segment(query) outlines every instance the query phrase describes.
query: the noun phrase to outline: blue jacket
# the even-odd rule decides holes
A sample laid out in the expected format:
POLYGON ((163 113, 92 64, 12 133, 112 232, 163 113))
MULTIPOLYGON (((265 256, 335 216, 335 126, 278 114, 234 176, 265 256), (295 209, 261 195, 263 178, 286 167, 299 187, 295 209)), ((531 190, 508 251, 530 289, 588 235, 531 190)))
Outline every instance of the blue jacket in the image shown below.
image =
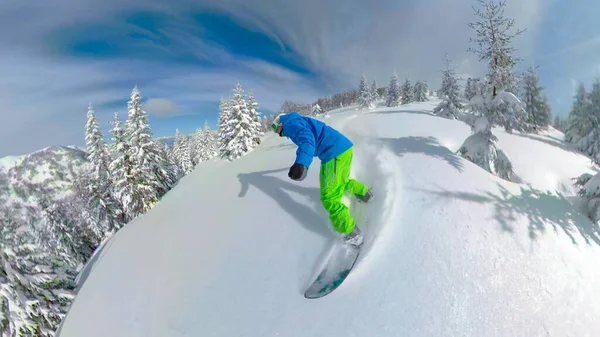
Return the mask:
POLYGON ((288 137, 298 146, 295 163, 299 163, 309 168, 313 160, 313 157, 318 157, 323 163, 333 159, 353 146, 353 143, 341 133, 320 121, 312 118, 302 116, 296 112, 290 112, 292 113, 280 116, 284 136, 288 137))

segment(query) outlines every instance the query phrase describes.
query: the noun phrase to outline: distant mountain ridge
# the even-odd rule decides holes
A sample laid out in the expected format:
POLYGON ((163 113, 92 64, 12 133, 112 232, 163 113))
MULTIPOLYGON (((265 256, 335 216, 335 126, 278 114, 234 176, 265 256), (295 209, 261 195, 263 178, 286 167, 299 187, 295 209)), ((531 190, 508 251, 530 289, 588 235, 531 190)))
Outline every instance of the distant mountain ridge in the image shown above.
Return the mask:
MULTIPOLYGON (((88 163, 87 152, 80 147, 73 145, 54 145, 23 155, 13 155, 0 158, 0 207, 13 207, 22 211, 23 216, 30 220, 39 219, 41 210, 40 203, 41 199, 52 200, 59 200, 73 192, 73 185, 78 174, 88 163)), ((172 148, 176 137, 157 137, 156 140, 172 148)))
POLYGON ((22 215, 29 220, 35 220, 39 218, 41 210, 40 203, 41 199, 57 200, 68 195, 72 192, 73 185, 78 174, 88 163, 86 152, 74 147, 64 146, 51 146, 23 156, 13 156, 0 159, 0 206, 11 207, 21 210, 22 215))

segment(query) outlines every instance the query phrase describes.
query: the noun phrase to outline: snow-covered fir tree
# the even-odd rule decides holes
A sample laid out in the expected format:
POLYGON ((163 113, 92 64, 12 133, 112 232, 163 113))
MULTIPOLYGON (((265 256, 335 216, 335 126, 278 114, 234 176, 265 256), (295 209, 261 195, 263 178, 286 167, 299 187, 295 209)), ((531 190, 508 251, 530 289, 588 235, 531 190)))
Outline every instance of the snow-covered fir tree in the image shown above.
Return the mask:
POLYGON ((260 121, 262 116, 258 110, 258 104, 252 92, 248 93, 248 107, 250 116, 253 123, 252 127, 254 140, 255 140, 256 144, 260 144, 260 139, 264 134, 262 130, 260 121))
POLYGON ((208 150, 206 151, 207 155, 207 158, 211 159, 216 156, 218 155, 218 149, 219 151, 218 142, 218 135, 216 131, 211 129, 207 122, 205 120, 205 124, 204 133, 207 138, 208 138, 208 142, 211 146, 208 146, 208 150))
POLYGON ((565 135, 565 140, 573 144, 578 144, 582 137, 583 136, 589 134, 591 130, 590 118, 591 114, 591 103, 588 97, 584 84, 580 83, 577 88, 574 101, 568 115, 567 125, 565 135))
POLYGON ((111 139, 113 143, 111 156, 112 160, 109 166, 111 174, 111 181, 115 197, 122 206, 124 222, 127 222, 135 217, 129 211, 128 205, 130 205, 134 192, 133 188, 134 180, 132 175, 133 167, 133 162, 130 155, 129 144, 126 138, 125 131, 121 124, 117 112, 115 112, 112 127, 112 137, 111 139))
POLYGON ((524 105, 514 94, 512 90, 516 85, 516 78, 511 70, 517 61, 512 55, 514 49, 511 45, 512 39, 523 31, 518 31, 514 34, 508 33, 514 27, 514 20, 506 18, 504 14, 505 1, 496 4, 491 0, 478 0, 484 10, 473 8, 480 21, 468 24, 476 33, 476 37, 469 40, 476 43, 477 47, 468 49, 480 56, 480 60, 488 60, 488 78, 484 81, 480 81, 478 90, 481 94, 474 96, 470 101, 470 107, 478 117, 472 128, 473 134, 467 138, 459 150, 462 156, 488 171, 506 180, 514 180, 514 174, 509 157, 496 146, 497 138, 491 133, 491 128, 496 125, 503 126, 509 133, 514 129, 523 130, 523 122, 526 117, 524 105))
POLYGON ((461 112, 464 107, 459 96, 459 90, 458 79, 454 68, 448 54, 445 54, 444 61, 445 67, 442 71, 442 77, 441 86, 438 92, 438 97, 442 99, 442 101, 433 111, 434 114, 449 119, 459 119, 461 112))
POLYGON ((456 74, 456 71, 448 54, 444 54, 444 62, 445 66, 442 72, 441 88, 438 91, 438 97, 444 99, 449 99, 455 106, 460 107, 462 106, 460 95, 460 89, 458 83, 459 79, 456 74))
POLYGON ((414 93, 413 92, 414 101, 419 102, 423 102, 428 101, 427 92, 428 94, 428 88, 426 82, 421 80, 418 80, 415 84, 413 89, 414 93))
POLYGON ((76 270, 59 257, 54 256, 37 245, 32 222, 26 222, 13 210, 6 208, 0 210, 0 336, 30 336, 49 337, 54 336, 75 297, 75 284, 76 270))
POLYGON ((453 104, 452 101, 453 100, 445 99, 443 101, 434 108, 433 113, 438 116, 449 119, 459 119, 460 117, 460 113, 461 109, 453 104))
POLYGON ((163 196, 176 184, 179 179, 170 172, 170 164, 168 156, 168 152, 164 148, 157 140, 153 140, 152 147, 155 152, 156 162, 152 163, 152 170, 159 184, 158 186, 157 194, 160 199, 163 196))
POLYGON ((591 157, 596 164, 600 163, 600 83, 600 79, 598 79, 592 84, 592 89, 585 101, 585 113, 579 122, 581 136, 577 143, 575 144, 577 149, 591 157))
POLYGON ((87 188, 87 196, 90 215, 94 221, 91 222, 92 229, 97 232, 99 236, 103 237, 110 232, 114 233, 123 225, 122 220, 122 209, 113 194, 113 190, 111 180, 111 174, 109 168, 111 160, 109 150, 101 132, 92 106, 90 105, 88 109, 85 137, 89 163, 89 178, 87 188))
POLYGON ((146 112, 142 108, 141 99, 141 95, 136 85, 133 90, 128 105, 128 117, 126 123, 125 133, 128 143, 129 157, 133 164, 131 169, 132 185, 132 195, 129 196, 128 201, 124 206, 133 217, 143 214, 150 209, 157 203, 160 196, 168 190, 167 184, 160 178, 168 177, 167 171, 159 177, 156 170, 162 170, 160 164, 164 161, 160 157, 159 146, 153 139, 146 112))
MULTIPOLYGON (((596 79, 588 96, 582 83, 579 85, 573 106, 569 114, 566 138, 575 144, 576 148, 591 157, 594 164, 600 165, 600 79, 596 79)), ((593 175, 587 173, 577 178, 575 185, 579 188, 578 195, 584 199, 588 217, 596 224, 596 226, 600 225, 600 173, 593 175)))
POLYGON ((477 78, 473 78, 469 77, 467 80, 464 93, 464 98, 468 101, 469 101, 477 94, 476 91, 476 87, 475 85, 478 80, 477 78))
POLYGON ((218 139, 215 132, 211 129, 207 121, 205 121, 204 129, 200 132, 198 140, 198 151, 200 154, 200 162, 207 161, 218 155, 219 148, 218 145, 218 139))
POLYGON ((239 158, 253 149, 256 144, 255 137, 255 124, 249 111, 247 103, 244 99, 243 90, 241 84, 238 82, 235 88, 231 101, 231 109, 229 118, 226 122, 227 128, 225 131, 228 142, 224 144, 224 150, 229 160, 234 160, 239 158))
POLYGON ((312 112, 313 116, 318 116, 322 114, 323 112, 322 108, 321 107, 318 103, 315 103, 312 108, 312 112))
POLYGON ((550 107, 545 96, 542 96, 541 92, 542 88, 539 84, 539 80, 535 68, 530 67, 524 77, 524 84, 522 96, 522 100, 525 105, 525 110, 527 114, 526 131, 539 131, 547 128, 550 123, 550 107))
POLYGON ((372 82, 370 90, 371 94, 371 101, 373 104, 380 99, 380 97, 378 93, 378 90, 377 85, 375 79, 372 82))
MULTIPOLYGON (((477 118, 472 128, 473 134, 465 140, 458 152, 465 158, 476 164, 491 173, 495 174, 504 179, 509 180, 514 179, 514 172, 509 157, 501 150, 496 145, 498 138, 491 133, 491 125, 488 119, 484 118, 477 118)), ((491 104, 496 104, 499 102, 495 101, 491 104)), ((502 92, 508 94, 510 93, 502 92)))
MULTIPOLYGON (((187 141, 189 155, 192 168, 193 167, 194 167, 198 164, 198 160, 199 154, 197 153, 198 145, 196 144, 197 140, 196 136, 195 138, 195 133, 188 135, 188 143, 187 141)), ((197 132, 201 130, 197 129, 197 132)))
POLYGON ((386 104, 387 107, 394 107, 399 105, 400 103, 400 88, 398 78, 396 74, 394 74, 391 78, 389 86, 387 91, 386 104))
POLYGON ((358 89, 358 104, 361 109, 369 109, 373 107, 372 104, 372 94, 370 89, 367 83, 367 80, 364 74, 361 78, 358 89))
POLYGON ((87 188, 90 177, 86 175, 77 180, 73 187, 75 193, 57 201, 44 199, 39 202, 43 210, 41 222, 41 226, 34 228, 37 241, 36 243, 46 251, 50 252, 54 256, 58 256, 73 267, 81 266, 86 263, 103 240, 109 237, 95 230, 95 219, 91 217, 87 203, 87 188))
POLYGON ((190 148, 190 151, 192 163, 195 167, 198 163, 202 162, 202 145, 201 145, 203 129, 198 127, 194 133, 190 135, 190 147, 194 146, 192 147, 194 148, 190 148))
POLYGON ((219 150, 219 156, 222 158, 229 158, 231 153, 228 145, 233 138, 233 131, 232 129, 233 125, 231 116, 232 114, 232 103, 230 99, 221 98, 221 102, 219 108, 218 128, 219 150))
POLYGON ((414 98, 413 87, 410 80, 406 79, 401 89, 401 97, 402 95, 401 102, 402 104, 406 104, 410 103, 414 101, 414 98))
MULTIPOLYGON (((596 131, 596 136, 591 139, 596 143, 600 142, 600 135, 598 135, 599 130, 600 126, 600 78, 597 78, 592 85, 592 89, 589 96, 589 100, 591 105, 590 110, 591 117, 590 118, 593 127, 596 131)), ((600 151, 592 151, 595 158, 600 151)), ((598 148, 598 144, 595 144, 594 147, 598 148)))
POLYGON ((173 151, 176 159, 184 174, 190 173, 193 169, 190 153, 189 138, 181 133, 178 128, 176 130, 174 147, 173 151))
POLYGON ((477 22, 469 23, 469 27, 476 31, 477 38, 470 38, 470 42, 473 42, 478 46, 474 48, 470 47, 469 51, 473 52, 479 56, 480 61, 487 60, 488 64, 487 80, 491 83, 492 96, 494 96, 500 91, 506 91, 515 94, 517 93, 518 80, 512 69, 519 59, 512 55, 516 50, 511 44, 513 38, 523 33, 523 29, 510 34, 510 30, 514 27, 514 20, 506 18, 504 13, 504 9, 506 5, 506 0, 502 0, 497 3, 492 0, 477 0, 483 8, 483 10, 474 8, 475 13, 481 20, 477 22))
POLYGON ((163 144, 163 151, 166 156, 166 168, 172 180, 176 182, 184 176, 184 173, 179 164, 175 155, 174 149, 166 144, 163 144))

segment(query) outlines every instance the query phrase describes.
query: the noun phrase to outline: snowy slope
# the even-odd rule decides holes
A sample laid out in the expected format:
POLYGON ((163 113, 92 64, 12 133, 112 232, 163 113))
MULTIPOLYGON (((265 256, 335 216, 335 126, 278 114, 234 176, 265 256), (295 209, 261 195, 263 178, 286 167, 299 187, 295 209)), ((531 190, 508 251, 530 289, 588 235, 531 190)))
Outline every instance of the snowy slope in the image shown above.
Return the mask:
POLYGON ((6 171, 22 162, 25 156, 21 155, 23 156, 8 156, 0 158, 0 170, 4 170, 6 171))
POLYGON ((358 219, 369 219, 362 256, 346 282, 328 297, 309 301, 302 296, 335 238, 329 229, 327 216, 318 199, 318 158, 314 162, 305 181, 295 183, 286 177, 295 156, 295 147, 289 140, 268 136, 255 151, 232 163, 215 160, 203 164, 183 179, 153 210, 129 224, 110 240, 98 256, 63 325, 60 337, 127 336, 492 336, 598 336, 600 332, 600 267, 600 250, 597 229, 568 202, 574 193, 571 178, 595 170, 587 159, 568 149, 554 130, 543 136, 510 135, 496 129, 500 147, 509 155, 523 184, 505 182, 453 154, 470 133, 466 124, 429 115, 439 100, 393 108, 333 113, 327 121, 347 134, 355 143, 354 175, 374 187, 376 199, 368 206, 351 203, 358 219))

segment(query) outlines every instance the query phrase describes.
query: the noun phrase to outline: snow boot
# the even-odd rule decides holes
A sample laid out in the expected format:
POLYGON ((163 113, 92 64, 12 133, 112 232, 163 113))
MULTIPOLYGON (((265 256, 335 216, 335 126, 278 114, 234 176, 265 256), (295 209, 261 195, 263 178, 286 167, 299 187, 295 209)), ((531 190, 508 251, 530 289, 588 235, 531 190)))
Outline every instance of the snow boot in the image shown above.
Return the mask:
POLYGON ((353 230, 350 233, 346 234, 342 234, 342 240, 344 244, 353 245, 351 246, 359 247, 363 242, 363 235, 362 233, 356 225, 353 230))
POLYGON ((369 202, 373 195, 370 188, 364 196, 356 195, 355 196, 360 202, 367 203, 369 202))

